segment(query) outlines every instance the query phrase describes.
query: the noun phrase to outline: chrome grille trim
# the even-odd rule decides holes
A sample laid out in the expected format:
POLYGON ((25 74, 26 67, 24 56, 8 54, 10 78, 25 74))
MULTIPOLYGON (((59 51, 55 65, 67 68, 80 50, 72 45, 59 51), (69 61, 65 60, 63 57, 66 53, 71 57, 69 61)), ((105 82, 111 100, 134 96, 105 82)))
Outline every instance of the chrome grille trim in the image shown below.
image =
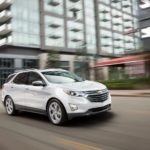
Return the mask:
POLYGON ((106 89, 104 90, 100 90, 90 91, 86 91, 83 93, 87 94, 87 99, 91 102, 103 102, 107 100, 109 95, 108 90, 106 89))

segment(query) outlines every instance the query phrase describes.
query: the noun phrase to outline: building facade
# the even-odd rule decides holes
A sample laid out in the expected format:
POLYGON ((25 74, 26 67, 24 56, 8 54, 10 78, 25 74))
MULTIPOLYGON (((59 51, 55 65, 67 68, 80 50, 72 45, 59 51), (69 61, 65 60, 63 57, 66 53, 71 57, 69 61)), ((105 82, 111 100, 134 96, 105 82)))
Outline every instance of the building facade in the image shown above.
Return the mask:
POLYGON ((148 0, 139 0, 139 23, 141 30, 141 32, 142 36, 141 34, 143 45, 143 49, 146 51, 150 51, 150 14, 149 16, 150 12, 150 1, 148 0))
POLYGON ((36 67, 45 68, 46 66, 48 56, 47 53, 55 52, 59 56, 55 62, 55 66, 70 70, 82 76, 94 79, 95 75, 95 71, 93 67, 96 61, 103 59, 107 59, 134 52, 139 49, 139 40, 140 36, 138 30, 137 8, 137 4, 136 0, 59 0, 27 0, 23 1, 19 0, 0 0, 0 80, 0 84, 2 84, 7 75, 13 72, 14 70, 24 68, 34 68, 36 67), (87 70, 91 70, 88 73, 87 70))

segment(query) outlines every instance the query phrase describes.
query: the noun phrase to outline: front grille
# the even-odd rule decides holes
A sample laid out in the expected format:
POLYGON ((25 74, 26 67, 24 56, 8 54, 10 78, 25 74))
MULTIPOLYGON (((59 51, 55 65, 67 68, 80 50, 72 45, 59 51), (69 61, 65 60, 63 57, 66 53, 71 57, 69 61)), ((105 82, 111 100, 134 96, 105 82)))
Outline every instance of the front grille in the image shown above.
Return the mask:
POLYGON ((108 91, 106 92, 105 90, 105 93, 99 94, 97 91, 93 92, 95 91, 91 92, 91 93, 87 95, 87 99, 92 102, 103 102, 107 100, 108 98, 108 94, 109 96, 108 91))

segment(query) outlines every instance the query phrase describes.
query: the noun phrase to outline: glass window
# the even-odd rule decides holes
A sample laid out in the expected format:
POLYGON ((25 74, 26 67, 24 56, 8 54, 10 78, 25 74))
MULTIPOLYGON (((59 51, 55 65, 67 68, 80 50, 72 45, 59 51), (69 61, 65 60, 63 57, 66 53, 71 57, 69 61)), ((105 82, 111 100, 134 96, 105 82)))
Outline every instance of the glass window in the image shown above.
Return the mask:
POLYGON ((40 43, 40 38, 39 33, 40 35, 39 13, 39 4, 38 0, 27 0, 23 1, 17 0, 13 0, 13 4, 11 7, 11 11, 13 18, 11 21, 13 33, 12 31, 12 44, 17 45, 21 45, 35 47, 39 47, 40 43), (32 36, 32 39, 29 37, 32 36))
POLYGON ((1 70, 3 68, 14 68, 14 59, 8 58, 0 58, 0 66, 1 70))
POLYGON ((19 84, 27 84, 28 74, 26 71, 25 73, 21 73, 17 75, 13 81, 14 83, 19 84))
POLYGON ((62 15, 63 15, 63 7, 64 9, 63 4, 63 0, 55 0, 55 2, 48 0, 44 0, 44 7, 45 11, 46 11, 57 14, 62 15))
POLYGON ((49 71, 47 72, 42 72, 42 73, 45 77, 50 83, 54 83, 61 84, 66 83, 81 82, 83 81, 83 79, 72 73, 67 71, 49 71))
POLYGON ((37 68, 38 66, 38 61, 33 59, 23 59, 23 67, 24 69, 33 68, 37 68))
POLYGON ((40 75, 38 73, 34 72, 29 72, 28 80, 28 84, 31 85, 32 85, 32 82, 36 81, 40 81, 44 82, 44 81, 40 75))

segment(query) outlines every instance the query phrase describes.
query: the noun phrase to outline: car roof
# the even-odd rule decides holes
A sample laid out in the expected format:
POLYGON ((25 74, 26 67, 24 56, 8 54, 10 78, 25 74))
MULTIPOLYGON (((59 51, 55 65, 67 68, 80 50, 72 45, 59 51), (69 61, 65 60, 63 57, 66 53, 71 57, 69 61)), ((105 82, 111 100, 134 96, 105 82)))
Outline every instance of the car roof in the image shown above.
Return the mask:
POLYGON ((41 72, 54 71, 68 71, 60 68, 52 68, 50 69, 30 69, 16 70, 17 71, 13 74, 18 74, 24 72, 34 71, 37 72, 41 72))

